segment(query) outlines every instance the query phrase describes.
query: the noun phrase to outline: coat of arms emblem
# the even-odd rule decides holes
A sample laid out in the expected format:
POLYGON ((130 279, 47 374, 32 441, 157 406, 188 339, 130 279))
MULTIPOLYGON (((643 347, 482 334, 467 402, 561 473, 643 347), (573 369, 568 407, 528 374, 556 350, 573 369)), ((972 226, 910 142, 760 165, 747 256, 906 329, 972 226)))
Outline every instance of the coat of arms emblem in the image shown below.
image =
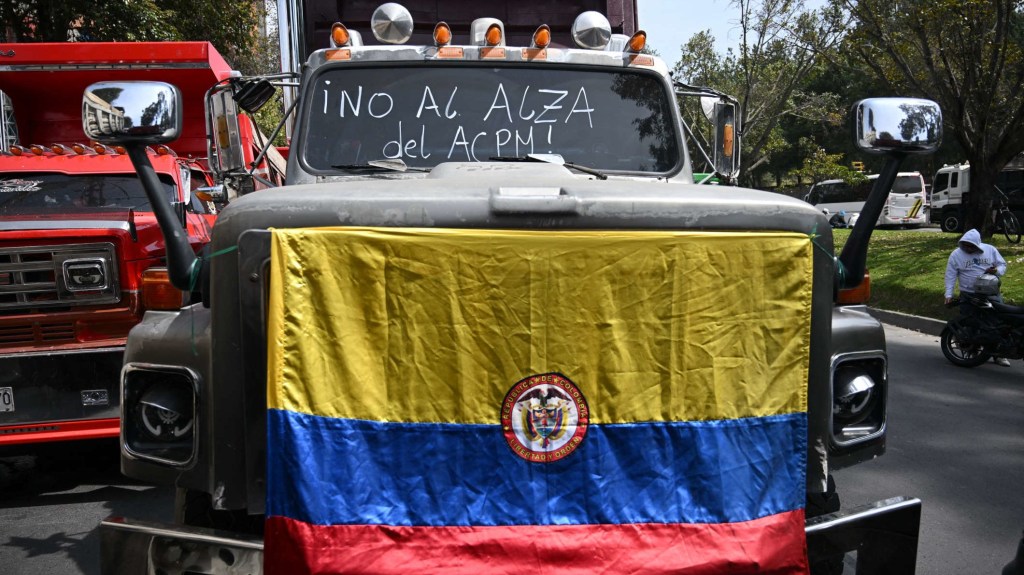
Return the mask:
POLYGON ((534 462, 553 462, 564 458, 573 452, 582 442, 589 422, 589 411, 585 398, 576 385, 562 374, 548 373, 528 376, 515 384, 507 394, 502 404, 501 413, 502 428, 507 442, 513 452, 524 459, 534 462))

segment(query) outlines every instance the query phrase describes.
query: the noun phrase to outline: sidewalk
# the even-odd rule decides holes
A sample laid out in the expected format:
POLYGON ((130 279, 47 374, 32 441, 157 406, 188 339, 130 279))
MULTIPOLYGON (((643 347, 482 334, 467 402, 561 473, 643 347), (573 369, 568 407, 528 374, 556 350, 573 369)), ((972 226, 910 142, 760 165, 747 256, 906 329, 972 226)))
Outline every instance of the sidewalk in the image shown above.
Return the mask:
POLYGON ((874 317, 883 323, 892 325, 903 328, 918 331, 930 335, 939 336, 946 323, 945 321, 941 320, 891 311, 882 310, 869 307, 868 312, 874 317))

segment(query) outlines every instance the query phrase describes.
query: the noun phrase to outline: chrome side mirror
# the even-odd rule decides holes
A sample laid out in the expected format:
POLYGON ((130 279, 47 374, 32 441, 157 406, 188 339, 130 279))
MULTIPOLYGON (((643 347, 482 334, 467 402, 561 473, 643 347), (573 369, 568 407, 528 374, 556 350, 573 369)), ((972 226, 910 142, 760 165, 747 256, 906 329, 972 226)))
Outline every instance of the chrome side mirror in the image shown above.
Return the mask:
POLYGON ((878 154, 890 153, 919 154, 933 153, 939 147, 942 137, 942 114, 938 104, 929 100, 906 98, 873 98, 863 100, 854 105, 855 131, 855 144, 862 151, 878 154))
POLYGON ((82 114, 83 130, 89 138, 105 144, 158 144, 170 142, 178 138, 181 132, 182 120, 182 101, 180 93, 174 86, 161 82, 101 82, 89 86, 83 95, 82 114))

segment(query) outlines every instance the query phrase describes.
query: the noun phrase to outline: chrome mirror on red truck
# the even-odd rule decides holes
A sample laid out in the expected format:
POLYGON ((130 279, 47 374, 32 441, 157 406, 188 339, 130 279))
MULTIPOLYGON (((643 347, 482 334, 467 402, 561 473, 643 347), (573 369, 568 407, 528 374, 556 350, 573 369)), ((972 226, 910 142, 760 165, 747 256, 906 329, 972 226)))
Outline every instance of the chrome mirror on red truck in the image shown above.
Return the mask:
POLYGON ((144 188, 165 240, 168 271, 172 285, 184 291, 192 291, 195 268, 199 262, 183 229, 181 216, 163 193, 161 184, 146 151, 146 145, 168 143, 178 138, 182 130, 182 99, 180 91, 174 86, 165 82, 131 81, 127 82, 101 82, 90 85, 84 92, 82 110, 83 130, 87 136, 103 144, 124 146, 144 188))
POLYGON ((180 92, 169 84, 161 82, 100 82, 90 86, 84 93, 82 113, 83 130, 88 137, 103 144, 163 144, 177 139, 181 133, 182 119, 182 102, 180 92))

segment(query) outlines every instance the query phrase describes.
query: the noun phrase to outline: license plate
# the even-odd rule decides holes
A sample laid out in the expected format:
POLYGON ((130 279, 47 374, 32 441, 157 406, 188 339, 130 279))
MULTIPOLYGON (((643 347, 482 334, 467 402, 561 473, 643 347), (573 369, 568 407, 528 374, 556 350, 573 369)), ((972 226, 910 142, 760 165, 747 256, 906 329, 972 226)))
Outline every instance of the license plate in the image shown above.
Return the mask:
POLYGON ((13 388, 9 387, 0 387, 0 412, 11 412, 15 411, 13 392, 13 388))

